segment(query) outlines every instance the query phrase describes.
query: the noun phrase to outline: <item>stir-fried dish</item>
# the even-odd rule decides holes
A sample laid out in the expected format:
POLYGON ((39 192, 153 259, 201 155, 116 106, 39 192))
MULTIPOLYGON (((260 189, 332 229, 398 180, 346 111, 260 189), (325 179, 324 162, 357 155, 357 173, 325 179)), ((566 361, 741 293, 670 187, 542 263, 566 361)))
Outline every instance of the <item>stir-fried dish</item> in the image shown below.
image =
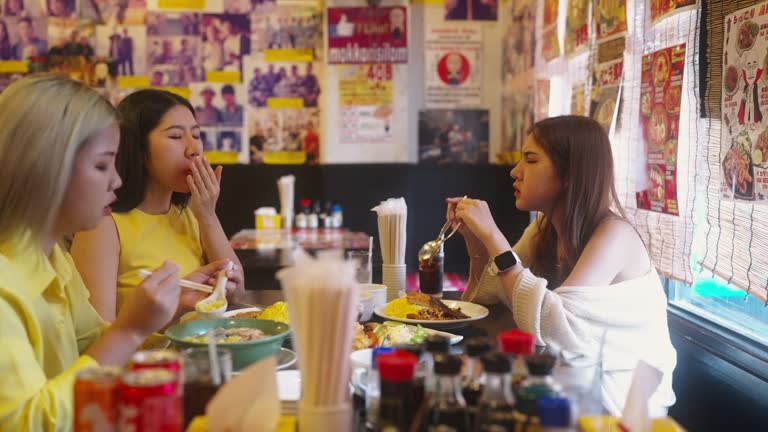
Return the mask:
POLYGON ((406 297, 402 297, 391 302, 387 306, 385 310, 386 314, 392 317, 419 320, 449 320, 466 319, 470 317, 462 312, 460 308, 452 309, 440 300, 423 293, 415 292, 409 292, 406 297))

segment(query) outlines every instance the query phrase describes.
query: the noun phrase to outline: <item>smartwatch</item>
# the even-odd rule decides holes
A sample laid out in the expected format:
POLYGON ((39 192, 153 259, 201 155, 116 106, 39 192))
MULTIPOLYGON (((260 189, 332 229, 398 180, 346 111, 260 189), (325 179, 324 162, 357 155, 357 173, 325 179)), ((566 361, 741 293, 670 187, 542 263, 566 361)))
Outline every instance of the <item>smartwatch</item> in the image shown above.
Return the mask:
POLYGON ((521 261, 520 260, 516 253, 512 250, 508 250, 500 254, 493 259, 490 263, 488 267, 488 273, 492 276, 496 276, 500 273, 503 273, 509 270, 521 261))

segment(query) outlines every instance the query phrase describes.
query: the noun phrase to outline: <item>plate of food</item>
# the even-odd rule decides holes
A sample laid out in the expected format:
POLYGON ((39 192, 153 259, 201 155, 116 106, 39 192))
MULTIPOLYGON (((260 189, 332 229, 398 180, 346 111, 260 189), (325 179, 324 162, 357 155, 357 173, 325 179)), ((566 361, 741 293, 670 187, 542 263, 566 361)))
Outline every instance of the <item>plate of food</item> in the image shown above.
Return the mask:
POLYGON ((737 43, 737 48, 739 52, 743 52, 749 50, 753 47, 758 36, 760 31, 760 26, 755 22, 750 20, 742 23, 739 29, 737 43))
POLYGON ((415 292, 410 292, 405 296, 394 300, 384 305, 377 306, 374 310, 375 314, 388 320, 403 322, 409 324, 417 324, 426 327, 445 329, 463 327, 474 321, 484 318, 490 312, 483 306, 468 302, 449 300, 440 300, 423 293, 415 292))
POLYGON ((438 335, 448 338, 451 344, 455 344, 463 340, 463 336, 423 327, 420 324, 414 325, 407 324, 399 321, 385 321, 381 323, 370 322, 362 325, 357 324, 353 341, 353 350, 358 350, 383 346, 392 346, 402 344, 419 343, 423 342, 426 337, 432 335, 438 335))

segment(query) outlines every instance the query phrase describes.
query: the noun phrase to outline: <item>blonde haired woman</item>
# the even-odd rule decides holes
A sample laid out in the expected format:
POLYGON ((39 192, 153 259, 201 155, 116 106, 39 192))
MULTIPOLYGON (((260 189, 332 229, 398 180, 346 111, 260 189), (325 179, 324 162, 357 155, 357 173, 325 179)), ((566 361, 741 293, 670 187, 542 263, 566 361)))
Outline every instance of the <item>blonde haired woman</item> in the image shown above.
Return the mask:
MULTIPOLYGON (((120 136, 115 111, 101 95, 81 84, 61 76, 42 75, 25 78, 9 86, 0 96, 0 170, 6 180, 0 183, 0 319, 0 343, 3 347, 0 357, 0 430, 71 430, 73 422, 73 383, 78 370, 97 365, 123 365, 144 339, 168 323, 176 311, 180 292, 177 265, 166 262, 142 283, 111 326, 102 321, 88 301, 88 293, 69 255, 58 244, 65 235, 95 227, 109 208, 121 183, 113 164, 120 136)), ((206 280, 210 275, 198 274, 197 280, 206 280)))

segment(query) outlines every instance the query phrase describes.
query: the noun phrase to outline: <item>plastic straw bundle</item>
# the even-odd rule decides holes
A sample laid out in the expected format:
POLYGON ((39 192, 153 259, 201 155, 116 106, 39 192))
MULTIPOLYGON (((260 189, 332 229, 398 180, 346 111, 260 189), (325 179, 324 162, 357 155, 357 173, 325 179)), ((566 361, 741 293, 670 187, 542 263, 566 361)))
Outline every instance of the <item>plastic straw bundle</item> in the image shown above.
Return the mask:
POLYGON ((378 213, 378 226, 383 263, 391 265, 405 263, 406 228, 407 216, 407 207, 404 198, 392 198, 382 202, 371 210, 378 213))
POLYGON ((407 214, 407 207, 404 198, 392 198, 382 202, 371 210, 377 212, 380 243, 383 261, 382 274, 382 283, 388 287, 387 296, 388 301, 398 297, 405 289, 406 268, 405 263, 405 258, 407 214))
POLYGON ((295 258, 295 266, 279 271, 277 277, 280 281, 287 300, 293 333, 294 346, 297 352, 302 385, 302 396, 299 409, 299 423, 302 431, 351 431, 351 409, 349 387, 350 356, 352 349, 353 332, 357 313, 357 295, 354 263, 345 261, 332 255, 313 258, 301 250, 297 250, 295 258))
POLYGON ((294 211, 294 191, 295 177, 292 175, 287 175, 279 178, 277 182, 280 202, 280 212, 283 219, 283 224, 285 228, 291 228, 292 226, 294 211))

